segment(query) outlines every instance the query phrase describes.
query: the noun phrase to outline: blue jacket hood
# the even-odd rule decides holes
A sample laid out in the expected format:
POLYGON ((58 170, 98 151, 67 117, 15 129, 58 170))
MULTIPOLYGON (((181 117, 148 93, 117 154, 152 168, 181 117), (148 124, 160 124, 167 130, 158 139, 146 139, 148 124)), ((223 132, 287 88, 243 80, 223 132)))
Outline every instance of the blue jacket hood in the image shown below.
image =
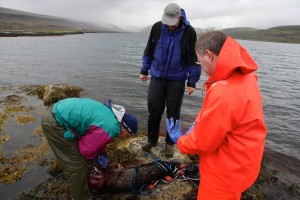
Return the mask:
POLYGON ((188 26, 189 24, 190 26, 190 22, 187 20, 185 11, 183 10, 185 9, 181 9, 181 14, 184 24, 188 26))

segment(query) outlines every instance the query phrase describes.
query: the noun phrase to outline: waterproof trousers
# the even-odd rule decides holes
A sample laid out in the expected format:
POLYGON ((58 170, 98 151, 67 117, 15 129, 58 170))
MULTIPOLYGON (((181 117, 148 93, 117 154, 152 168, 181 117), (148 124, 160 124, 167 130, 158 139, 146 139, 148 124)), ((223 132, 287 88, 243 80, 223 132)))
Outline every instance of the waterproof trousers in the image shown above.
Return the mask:
POLYGON ((231 192, 218 189, 217 189, 210 185, 204 180, 200 179, 200 185, 199 187, 197 199, 200 200, 240 200, 241 196, 241 192, 231 192))
MULTIPOLYGON (((179 119, 182 102, 185 88, 185 81, 177 81, 162 79, 151 77, 148 94, 148 110, 149 114, 148 121, 148 142, 152 143, 154 144, 158 142, 160 125, 162 116, 164 112, 165 106, 167 107, 167 118, 179 119)), ((166 130, 166 143, 170 145, 174 144, 166 130)))
POLYGON ((59 164, 63 171, 68 183, 70 191, 71 191, 72 199, 77 200, 81 200, 90 199, 89 195, 89 191, 87 183, 88 162, 85 158, 80 155, 78 148, 78 144, 77 140, 70 141, 63 138, 64 134, 66 131, 65 127, 59 125, 54 118, 52 112, 52 107, 45 110, 46 111, 44 116, 41 121, 42 130, 48 142, 56 157, 59 164))

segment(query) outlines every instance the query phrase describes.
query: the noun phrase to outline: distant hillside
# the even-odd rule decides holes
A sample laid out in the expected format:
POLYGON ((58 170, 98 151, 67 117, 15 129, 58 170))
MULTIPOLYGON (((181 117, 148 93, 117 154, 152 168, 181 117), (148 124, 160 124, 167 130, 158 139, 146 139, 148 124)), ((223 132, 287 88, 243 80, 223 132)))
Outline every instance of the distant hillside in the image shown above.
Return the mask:
MULTIPOLYGON (((232 28, 224 29, 220 31, 224 32, 227 36, 228 35, 236 39, 250 40, 259 41, 280 42, 283 43, 295 43, 300 44, 300 25, 292 25, 290 26, 280 26, 267 29, 258 29, 246 27, 232 28)), ((142 29, 138 32, 146 33, 150 33, 151 29, 152 26, 147 26, 142 29)), ((196 31, 197 34, 200 34, 202 31, 206 31, 210 29, 202 29, 194 27, 196 31)))
POLYGON ((151 31, 152 25, 149 25, 139 30, 138 32, 143 33, 150 33, 151 31))
MULTIPOLYGON (((27 35, 31 36, 50 35, 54 35, 75 34, 91 32, 127 32, 127 31, 116 26, 109 24, 100 26, 83 22, 62 18, 26 12, 10 9, 0 7, 0 36, 20 36, 27 35)), ((290 43, 295 43, 300 44, 300 25, 292 25, 290 26, 280 26, 267 29, 257 29, 245 27, 239 28, 231 28, 220 30, 236 39, 263 41, 290 43)), ((145 33, 149 33, 151 30, 152 24, 139 30, 138 32, 145 33)), ((198 35, 203 30, 195 27, 194 27, 198 35)), ((139 29, 130 27, 136 31, 139 29)))
POLYGON ((118 27, 111 25, 110 27, 93 25, 88 23, 80 22, 73 20, 56 17, 50 16, 31 13, 10 9, 0 7, 0 36, 8 36, 31 35, 49 35, 70 34, 74 33, 97 32, 126 32, 118 27))
POLYGON ((239 39, 249 40, 264 41, 274 42, 291 43, 295 43, 300 44, 300 25, 293 25, 289 26, 280 26, 267 29, 242 28, 232 28, 220 30, 222 31, 226 34, 229 35, 234 38, 239 39))

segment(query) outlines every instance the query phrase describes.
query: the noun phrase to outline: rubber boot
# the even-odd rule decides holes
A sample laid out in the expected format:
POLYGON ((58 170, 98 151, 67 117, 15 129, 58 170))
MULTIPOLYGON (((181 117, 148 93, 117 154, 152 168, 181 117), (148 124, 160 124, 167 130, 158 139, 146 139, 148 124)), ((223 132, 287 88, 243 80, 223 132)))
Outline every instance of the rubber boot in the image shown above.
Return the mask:
POLYGON ((147 143, 142 143, 142 149, 145 151, 150 151, 151 148, 157 146, 157 143, 145 142, 147 143))
POLYGON ((168 157, 173 157, 174 151, 174 145, 172 145, 166 144, 165 152, 165 156, 168 157))

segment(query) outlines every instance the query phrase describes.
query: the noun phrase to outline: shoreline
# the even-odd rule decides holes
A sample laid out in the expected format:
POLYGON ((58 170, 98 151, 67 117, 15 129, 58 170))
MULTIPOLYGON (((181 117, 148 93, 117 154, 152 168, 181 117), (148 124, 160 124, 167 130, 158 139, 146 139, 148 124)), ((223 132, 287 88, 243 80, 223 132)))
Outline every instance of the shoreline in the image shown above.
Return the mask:
MULTIPOLYGON (((1 104, 2 117, 5 116, 3 112, 4 108, 9 108, 3 123, 2 122, 3 130, 0 132, 0 136, 6 136, 0 144, 2 147, 2 156, 1 160, 4 168, 0 170, 4 176, 7 172, 7 169, 11 169, 11 172, 19 172, 14 181, 12 175, 6 176, 9 177, 9 184, 3 184, 2 190, 4 193, 5 185, 16 186, 21 182, 26 182, 26 179, 30 180, 35 166, 43 167, 45 175, 49 169, 53 160, 49 158, 49 153, 52 155, 39 128, 39 118, 41 117, 44 106, 42 106, 42 102, 37 96, 36 89, 40 86, 27 86, 25 85, 21 87, 5 87, 1 88, 1 104), (27 116, 29 114, 36 116, 36 122, 32 122, 32 119, 21 124, 14 122, 17 118, 14 117, 21 115, 27 116), (25 147, 23 143, 19 144, 16 140, 16 138, 25 133, 27 134, 26 138, 30 139, 35 138, 35 140, 30 143, 25 142, 25 147), (27 155, 21 154, 17 157, 14 152, 20 150, 27 155), (13 149, 7 149, 6 143, 12 143, 14 144, 9 146, 13 149), (7 107, 5 105, 8 101, 12 103, 7 107), (36 165, 32 168, 31 164, 36 165), (28 103, 34 101, 34 104, 28 103), (22 127, 29 127, 25 129, 22 127)), ((284 166, 278 165, 278 159, 284 160, 284 155, 277 155, 275 151, 270 153, 270 149, 265 149, 264 159, 262 163, 261 172, 255 183, 243 194, 243 199, 271 199, 277 197, 282 197, 292 199, 298 199, 300 196, 300 183, 295 183, 288 178, 289 182, 285 182, 282 178, 288 170, 284 166)), ((52 181, 51 183, 55 186, 59 185, 61 183, 52 181)), ((27 192, 24 189, 20 188, 20 193, 27 192)), ((294 159, 289 159, 292 163, 296 164, 294 159)), ((37 187, 33 187, 30 191, 34 191, 37 187)), ((118 194, 113 195, 117 200, 118 194)), ((143 135, 145 131, 141 131, 143 135)), ((7 192, 6 195, 11 196, 7 192)), ((47 180, 44 180, 46 185, 47 180)), ((40 189, 35 192, 40 192, 40 189)), ((296 176, 298 174, 292 174, 296 176)))
POLYGON ((95 33, 97 32, 89 31, 58 31, 40 32, 33 32, 27 31, 29 32, 17 32, 11 31, 13 32, 7 31, 5 32, 0 32, 0 37, 14 37, 31 36, 58 36, 71 35, 78 34, 91 33, 95 33))
POLYGON ((45 31, 37 32, 32 32, 28 31, 24 32, 17 32, 11 31, 13 32, 7 31, 3 32, 0 32, 0 38, 3 37, 9 38, 10 37, 34 37, 51 36, 57 36, 74 35, 90 33, 128 33, 126 32, 114 32, 96 31, 55 31, 43 32, 45 31))
MULTIPOLYGON (((117 32, 95 31, 91 31, 79 30, 77 31, 0 31, 0 38, 3 37, 31 37, 52 36, 58 36, 73 35, 89 33, 137 33, 137 34, 141 32, 117 32)), ((267 38, 252 37, 247 37, 239 35, 234 35, 226 34, 238 40, 254 41, 265 42, 281 43, 294 44, 300 44, 299 40, 288 39, 284 38, 274 37, 273 39, 267 38)))

